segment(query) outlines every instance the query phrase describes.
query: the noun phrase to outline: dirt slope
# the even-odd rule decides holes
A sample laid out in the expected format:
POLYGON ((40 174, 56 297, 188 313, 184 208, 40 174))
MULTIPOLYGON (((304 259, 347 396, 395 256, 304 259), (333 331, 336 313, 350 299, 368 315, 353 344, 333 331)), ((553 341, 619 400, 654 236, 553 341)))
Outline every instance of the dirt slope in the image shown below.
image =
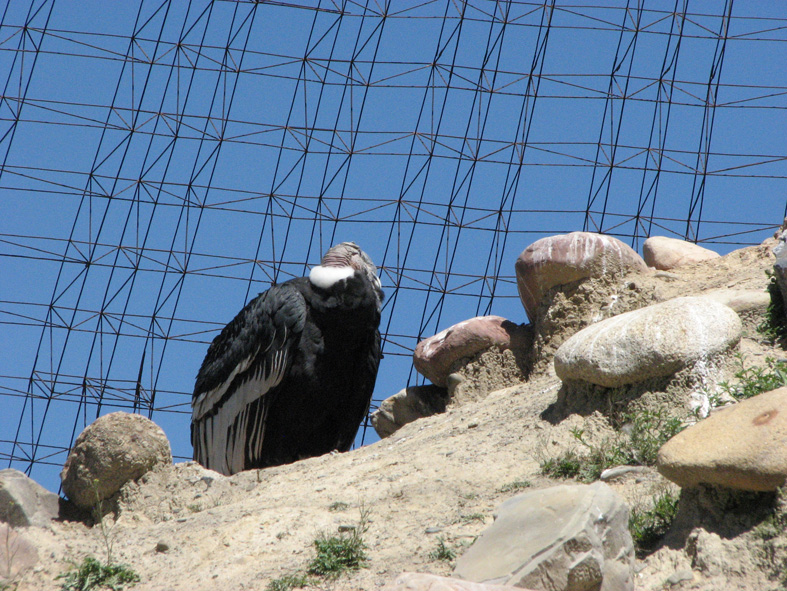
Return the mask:
MULTIPOLYGON (((336 590, 377 589, 404 570, 449 574, 452 564, 430 558, 440 539, 460 553, 492 519, 495 506, 518 491, 503 489, 515 481, 528 481, 531 487, 548 487, 558 482, 540 475, 539 462, 576 443, 570 429, 582 427, 591 439, 612 431, 598 412, 585 417, 574 414, 554 425, 541 416, 556 399, 560 383, 547 363, 542 372, 524 384, 489 394, 487 398, 407 425, 390 438, 352 452, 310 459, 296 464, 224 478, 190 463, 149 475, 124 490, 117 522, 107 534, 77 522, 57 523, 48 528, 29 528, 25 533, 39 548, 41 563, 20 582, 19 589, 57 589, 62 582, 54 578, 88 554, 105 560, 107 538, 113 543, 113 559, 129 565, 142 577, 135 589, 264 589, 270 580, 304 568, 313 555, 312 542, 320 532, 335 533, 339 527, 357 523, 360 505, 369 510, 369 528, 365 535, 370 558, 369 567, 317 587, 336 590)), ((754 247, 671 273, 634 278, 641 289, 659 300, 717 289, 765 289, 772 256, 766 247, 754 247)), ((727 562, 718 571, 695 567, 694 582, 682 584, 691 589, 774 589, 768 569, 758 566, 756 549, 745 531, 734 538, 720 539, 727 562)), ((638 589, 659 588, 674 571, 693 567, 684 536, 639 563, 638 589)), ((645 502, 669 484, 653 471, 610 483, 634 505, 645 502)), ((766 355, 782 356, 757 334, 753 318, 747 324, 741 349, 749 363, 763 364, 766 355)))

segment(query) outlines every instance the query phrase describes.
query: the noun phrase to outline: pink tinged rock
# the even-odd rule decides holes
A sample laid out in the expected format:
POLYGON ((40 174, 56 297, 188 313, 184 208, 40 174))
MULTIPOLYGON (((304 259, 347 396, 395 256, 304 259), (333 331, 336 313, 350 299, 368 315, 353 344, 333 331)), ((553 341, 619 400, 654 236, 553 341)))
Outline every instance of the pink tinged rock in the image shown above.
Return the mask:
POLYGON ((553 236, 541 239, 532 244, 521 253, 516 262, 517 285, 520 297, 530 320, 534 322, 539 304, 544 294, 551 288, 584 279, 612 274, 623 274, 633 271, 647 271, 647 266, 641 257, 630 247, 616 238, 600 234, 585 232, 574 232, 569 234, 553 236))
POLYGON ((588 382, 604 387, 613 388, 644 381, 651 378, 664 377, 728 351, 740 341, 742 330, 740 318, 730 307, 705 297, 684 297, 670 300, 618 315, 587 327, 567 339, 556 351, 554 361, 555 373, 564 381, 576 380, 588 382))
POLYGON ((384 587, 382 591, 527 591, 526 589, 505 585, 493 585, 460 580, 461 579, 443 577, 435 575, 422 573, 402 573, 399 577, 384 587))
POLYGON ((682 487, 691 487, 703 483, 750 491, 773 491, 787 483, 787 388, 780 388, 759 395, 718 411, 673 437, 660 449, 657 459, 657 468, 660 473, 682 487))
POLYGON ((65 463, 61 476, 63 492, 76 505, 85 509, 95 507, 98 501, 111 497, 128 481, 137 479, 158 465, 172 463, 170 444, 164 432, 152 421, 140 415, 122 412, 116 412, 101 417, 85 429, 78 437, 65 463))
POLYGON ((517 349, 527 346, 529 332, 524 327, 498 316, 481 316, 460 322, 418 343, 414 353, 414 365, 417 371, 440 387, 446 387, 446 379, 453 370, 454 364, 464 358, 470 358, 483 351, 493 347, 501 349, 517 349))
POLYGON ((667 270, 720 257, 718 253, 687 241, 661 236, 652 236, 643 243, 643 256, 646 264, 659 270, 667 270))

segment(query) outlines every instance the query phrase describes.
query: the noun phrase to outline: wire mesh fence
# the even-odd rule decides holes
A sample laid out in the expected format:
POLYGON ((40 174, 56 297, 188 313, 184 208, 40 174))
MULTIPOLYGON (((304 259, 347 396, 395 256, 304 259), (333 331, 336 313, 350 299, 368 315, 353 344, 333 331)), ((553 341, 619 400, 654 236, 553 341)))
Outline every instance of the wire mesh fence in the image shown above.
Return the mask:
POLYGON ((716 2, 536 2, 479 0, 262 2, 141 0, 121 5, 55 0, 7 3, 0 17, 0 204, 0 234, 2 358, 0 362, 0 460, 56 489, 59 470, 76 435, 99 415, 119 408, 145 414, 165 428, 177 459, 189 458, 190 389, 208 343, 249 298, 276 282, 303 275, 331 244, 348 239, 358 242, 379 266, 387 297, 383 313, 384 353, 374 404, 417 380, 410 357, 418 340, 467 317, 491 313, 526 322, 516 290, 512 264, 519 252, 539 237, 581 229, 612 234, 637 248, 651 234, 681 237, 723 252, 764 240, 781 221, 785 212, 787 20, 776 5, 716 2))

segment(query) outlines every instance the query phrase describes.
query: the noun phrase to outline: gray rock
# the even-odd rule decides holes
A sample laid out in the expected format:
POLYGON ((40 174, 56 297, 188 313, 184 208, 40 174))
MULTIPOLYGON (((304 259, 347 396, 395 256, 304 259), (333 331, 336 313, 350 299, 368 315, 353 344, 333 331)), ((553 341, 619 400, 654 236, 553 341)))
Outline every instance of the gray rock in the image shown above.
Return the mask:
POLYGON ((171 464, 172 459, 169 441, 163 431, 155 423, 140 415, 121 412, 115 412, 99 418, 79 435, 66 461, 61 477, 63 492, 78 506, 85 509, 93 508, 97 503, 114 495, 127 481, 136 480, 159 464, 171 464))
POLYGON ((465 581, 459 579, 443 577, 431 574, 419 573, 402 573, 399 577, 384 587, 382 591, 528 591, 518 587, 495 585, 490 585, 465 581))
POLYGON ((454 575, 471 581, 529 587, 551 591, 576 591, 594 589, 604 591, 633 590, 634 549, 628 527, 629 510, 622 498, 604 483, 597 482, 590 485, 563 485, 517 495, 502 504, 498 509, 495 521, 457 561, 454 575))
POLYGON ((381 438, 388 437, 404 425, 421 418, 435 414, 445 412, 447 400, 446 389, 432 385, 414 386, 406 388, 394 395, 383 401, 378 409, 372 413, 371 418, 372 425, 381 438))
POLYGON ((0 525, 0 588, 16 589, 15 582, 18 582, 24 573, 36 565, 39 561, 39 555, 37 549, 29 540, 9 526, 4 523, 0 525))
POLYGON ((0 470, 0 521, 7 523, 14 527, 31 526, 44 526, 59 516, 59 496, 45 489, 22 472, 12 469, 0 470))
POLYGON ((605 482, 613 480, 627 475, 647 473, 652 469, 646 466, 633 466, 623 465, 606 469, 600 474, 599 479, 605 482))
POLYGON ((676 571, 671 575, 665 581, 668 585, 673 586, 685 581, 690 581, 694 579, 694 574, 692 570, 688 569, 683 569, 676 571))
POLYGON ((720 576, 723 572, 723 565, 729 561, 725 551, 725 546, 721 538, 718 534, 706 531, 701 528, 696 528, 690 535, 686 545, 686 552, 692 559, 692 566, 700 571, 708 577, 720 576))
POLYGON ((632 271, 647 272, 647 266, 641 257, 630 247, 616 238, 600 234, 585 232, 574 232, 569 234, 553 236, 541 239, 532 244, 521 253, 515 264, 519 295, 530 321, 536 321, 536 312, 543 295, 553 287, 593 277, 628 273, 632 271))
POLYGON ((605 387, 616 387, 639 382, 652 378, 668 376, 727 351, 736 345, 741 338, 742 326, 739 316, 727 306, 703 297, 684 297, 670 300, 612 317, 585 328, 566 340, 557 350, 554 361, 556 374, 563 380, 581 380, 605 387))
POLYGON ((647 265, 663 271, 720 257, 718 253, 683 240, 659 236, 652 236, 643 243, 643 257, 647 265))

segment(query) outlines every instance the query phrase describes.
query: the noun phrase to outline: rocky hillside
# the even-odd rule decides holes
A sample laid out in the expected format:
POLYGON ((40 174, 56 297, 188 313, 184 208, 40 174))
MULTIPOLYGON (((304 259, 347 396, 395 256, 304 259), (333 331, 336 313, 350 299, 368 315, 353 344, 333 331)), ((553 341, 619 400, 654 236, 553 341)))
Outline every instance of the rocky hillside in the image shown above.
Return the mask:
MULTIPOLYGON (((497 536, 486 533, 502 503, 523 494, 527 507, 568 497, 557 486, 602 487, 636 515, 634 541, 619 539, 613 559, 628 570, 616 579, 603 564, 604 581, 569 564, 570 572, 518 578, 519 585, 542 589, 784 589, 787 585, 787 519, 776 487, 786 474, 787 439, 782 422, 768 420, 777 438, 765 440, 767 449, 751 448, 763 462, 739 465, 703 451, 727 449, 747 437, 722 425, 679 447, 691 451, 660 460, 674 469, 668 481, 654 464, 660 441, 710 413, 709 421, 737 406, 735 389, 760 381, 778 385, 778 361, 785 356, 776 334, 766 332, 768 272, 774 265, 773 242, 659 271, 647 267, 609 269, 547 287, 526 302, 532 322, 509 348, 494 348, 463 356, 445 368, 445 381, 417 420, 389 418, 390 437, 352 452, 309 459, 290 465, 224 477, 193 464, 160 465, 97 506, 106 514, 98 524, 87 514, 70 513, 61 501, 60 519, 0 530, 0 575, 9 589, 58 589, 69 579, 59 578, 88 556, 125 565, 140 577, 133 589, 286 589, 301 583, 315 589, 370 590, 390 585, 403 572, 474 576, 480 547, 497 536), (670 342, 652 330, 654 320, 641 320, 638 341, 631 320, 616 330, 628 335, 624 352, 639 347, 633 367, 618 371, 609 360, 598 359, 591 343, 583 348, 569 340, 622 315, 685 296, 705 296, 713 325, 725 324, 722 337, 706 336, 682 308, 665 312, 675 348, 694 342, 678 364, 663 347, 670 342), (354 537, 365 544, 366 563, 339 576, 299 576, 314 568, 315 540, 354 537), (721 468, 702 472, 701 460, 721 468), (654 365, 667 367, 655 374, 648 369, 654 365), (778 480, 761 485, 775 471, 778 480)), ((537 536, 559 535, 566 505, 552 517, 538 521, 537 536)), ((515 582, 513 571, 502 577, 481 579, 503 584, 515 582)), ((427 589, 424 582, 396 588, 427 589)))

